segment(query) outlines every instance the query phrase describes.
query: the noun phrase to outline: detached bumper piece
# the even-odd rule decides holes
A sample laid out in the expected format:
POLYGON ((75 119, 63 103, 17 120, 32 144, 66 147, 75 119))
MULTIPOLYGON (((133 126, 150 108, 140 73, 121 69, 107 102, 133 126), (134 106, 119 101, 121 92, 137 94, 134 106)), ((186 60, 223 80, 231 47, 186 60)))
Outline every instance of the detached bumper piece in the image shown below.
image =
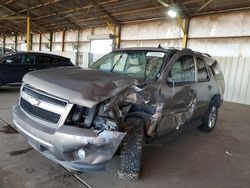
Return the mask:
POLYGON ((21 109, 19 105, 13 106, 13 116, 15 128, 26 138, 28 143, 34 148, 42 154, 51 160, 65 167, 73 170, 82 171, 97 171, 105 169, 105 164, 112 158, 118 147, 126 133, 114 131, 100 131, 75 127, 64 125, 58 128, 48 126, 34 120, 25 112, 21 109))

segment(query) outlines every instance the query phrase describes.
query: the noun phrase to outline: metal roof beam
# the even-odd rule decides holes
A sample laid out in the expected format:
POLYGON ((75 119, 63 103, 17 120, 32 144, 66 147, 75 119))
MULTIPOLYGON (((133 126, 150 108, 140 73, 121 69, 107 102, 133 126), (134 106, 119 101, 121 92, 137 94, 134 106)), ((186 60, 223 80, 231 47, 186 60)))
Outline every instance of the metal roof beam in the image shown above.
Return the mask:
MULTIPOLYGON (((132 10, 122 12, 118 12, 111 15, 116 16, 118 16, 130 14, 142 13, 143 12, 155 10, 160 10, 164 8, 165 7, 159 6, 157 7, 153 7, 140 9, 132 10)), ((78 21, 79 23, 82 22, 94 20, 100 19, 100 17, 103 19, 109 17, 106 15, 102 15, 104 16, 99 16, 87 18, 79 19, 78 21)), ((44 24, 45 27, 48 27, 60 25, 61 24, 55 23, 47 23, 49 24, 44 24)), ((66 24, 66 22, 63 22, 63 24, 66 24)))
MULTIPOLYGON (((115 16, 111 15, 108 11, 104 9, 102 5, 98 5, 94 0, 91 1, 97 9, 101 10, 101 12, 103 12, 106 16, 107 14, 107 17, 112 21, 116 21, 114 22, 120 23, 120 22, 115 16)), ((106 22, 108 21, 103 20, 106 22)))
MULTIPOLYGON (((13 10, 9 8, 5 5, 0 3, 0 6, 4 7, 5 9, 11 12, 13 13, 11 14, 15 14, 19 15, 20 14, 17 13, 13 10)), ((9 23, 16 27, 17 28, 19 28, 19 33, 20 31, 23 32, 24 29, 25 31, 25 29, 20 27, 19 25, 14 23, 10 21, 7 22, 9 23)), ((40 26, 37 26, 37 24, 33 22, 33 24, 38 30, 39 32, 40 26)), ((4 17, 1 19, 8 17, 8 16, 4 17)), ((20 15, 20 16, 24 16, 22 15, 20 15)))
POLYGON ((208 0, 204 5, 199 8, 196 12, 197 13, 201 11, 210 4, 213 0, 208 0))

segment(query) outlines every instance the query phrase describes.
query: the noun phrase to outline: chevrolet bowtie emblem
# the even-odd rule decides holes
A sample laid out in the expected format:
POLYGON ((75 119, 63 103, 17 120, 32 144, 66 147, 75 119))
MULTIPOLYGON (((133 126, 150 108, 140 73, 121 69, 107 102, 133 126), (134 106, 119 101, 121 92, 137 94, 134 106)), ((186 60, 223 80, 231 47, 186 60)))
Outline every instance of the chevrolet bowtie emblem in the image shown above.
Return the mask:
POLYGON ((30 105, 31 104, 34 106, 38 106, 40 103, 41 102, 37 99, 31 96, 29 98, 30 105))

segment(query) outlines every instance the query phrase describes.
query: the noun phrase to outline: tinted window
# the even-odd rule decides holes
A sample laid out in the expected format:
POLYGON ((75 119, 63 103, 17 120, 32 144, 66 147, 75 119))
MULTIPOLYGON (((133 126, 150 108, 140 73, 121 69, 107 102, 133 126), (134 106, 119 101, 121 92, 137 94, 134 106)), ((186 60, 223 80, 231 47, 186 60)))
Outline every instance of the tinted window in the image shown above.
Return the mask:
POLYGON ((13 56, 9 58, 8 58, 4 61, 3 62, 3 63, 10 64, 22 64, 22 61, 24 56, 22 55, 17 55, 13 56))
POLYGON ((55 58, 55 63, 59 63, 57 64, 64 63, 69 63, 69 60, 65 58, 55 58))
POLYGON ((41 55, 37 55, 36 58, 36 64, 53 64, 54 62, 54 57, 41 55))
POLYGON ((195 65, 193 56, 183 56, 176 61, 171 70, 168 76, 168 80, 167 80, 169 84, 174 84, 172 85, 179 84, 183 84, 188 83, 195 82, 195 65))
POLYGON ((36 57, 36 64, 45 64, 45 61, 44 56, 38 55, 36 57))
POLYGON ((26 64, 34 64, 35 59, 34 55, 24 55, 23 62, 21 63, 26 64))
POLYGON ((46 64, 53 64, 54 62, 54 57, 49 56, 45 56, 45 59, 44 57, 46 64))
POLYGON ((198 78, 198 82, 203 82, 208 80, 209 78, 208 72, 206 66, 204 62, 201 58, 197 58, 197 62, 198 78))

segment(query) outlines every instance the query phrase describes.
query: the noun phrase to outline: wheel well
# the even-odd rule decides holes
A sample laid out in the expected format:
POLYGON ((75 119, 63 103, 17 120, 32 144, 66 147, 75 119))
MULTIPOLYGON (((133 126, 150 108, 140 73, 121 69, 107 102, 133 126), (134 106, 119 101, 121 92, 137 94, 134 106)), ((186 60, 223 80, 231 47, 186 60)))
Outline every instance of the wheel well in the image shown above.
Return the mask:
POLYGON ((219 108, 222 102, 221 97, 221 95, 219 94, 217 94, 213 96, 210 103, 211 105, 212 103, 217 104, 215 105, 219 108))

